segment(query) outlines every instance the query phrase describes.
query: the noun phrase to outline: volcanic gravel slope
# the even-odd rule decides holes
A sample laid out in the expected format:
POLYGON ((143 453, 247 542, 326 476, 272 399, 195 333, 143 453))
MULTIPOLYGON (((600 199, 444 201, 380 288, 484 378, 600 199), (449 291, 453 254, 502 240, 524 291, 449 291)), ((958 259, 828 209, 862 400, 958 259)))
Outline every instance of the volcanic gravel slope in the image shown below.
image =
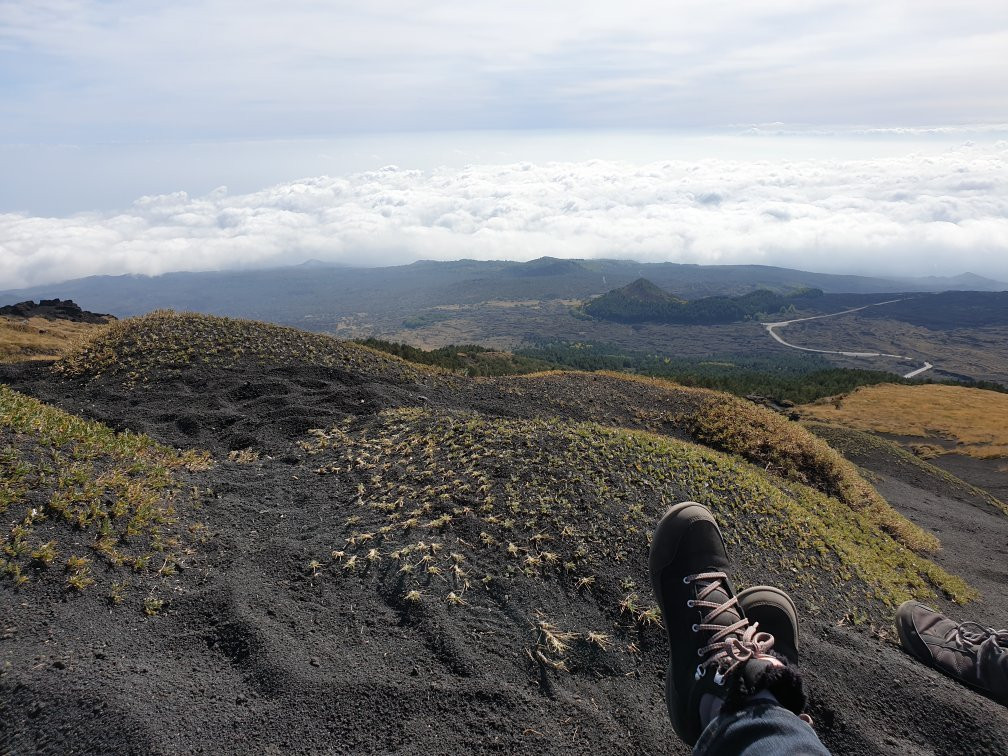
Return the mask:
MULTIPOLYGON (((0 752, 191 753, 484 753, 686 753, 669 726, 663 698, 665 642, 646 577, 647 537, 665 507, 683 498, 704 501, 715 511, 735 560, 736 588, 764 581, 782 586, 796 599, 802 624, 801 651, 818 733, 835 753, 1006 753, 1007 709, 917 663, 893 645, 892 605, 914 592, 957 616, 1008 617, 986 550, 1006 541, 1008 519, 981 494, 936 476, 896 470, 880 485, 896 508, 956 546, 929 557, 903 544, 927 548, 927 539, 886 510, 856 470, 803 428, 731 397, 606 375, 552 374, 529 378, 471 380, 423 369, 341 342, 260 324, 162 313, 117 324, 84 351, 58 364, 3 367, 0 381, 67 413, 154 438, 150 447, 166 468, 151 501, 172 509, 171 542, 127 541, 166 556, 143 565, 94 555, 95 586, 66 588, 73 571, 32 561, 28 552, 46 539, 97 549, 104 515, 117 527, 111 488, 94 489, 94 522, 75 525, 54 515, 34 521, 26 545, 4 555, 29 581, 0 580, 0 752), (973 511, 983 512, 987 541, 962 536, 973 511), (957 571, 980 593, 963 607, 943 595, 969 595, 957 571), (179 455, 167 447, 211 452, 213 468, 197 453, 179 455), (120 604, 109 600, 110 585, 123 585, 120 604)), ((2 428, 7 474, 46 452, 23 415, 2 428)), ((62 451, 102 438, 102 451, 119 447, 87 423, 62 451)), ((12 495, 3 525, 17 527, 26 506, 12 495)), ((886 468, 881 452, 866 450, 856 463, 871 470, 886 468)), ((61 483, 35 479, 37 510, 61 483)), ((6 418, 27 402, 8 390, 0 404, 6 418)), ((102 466, 117 457, 85 454, 102 486, 102 466)))

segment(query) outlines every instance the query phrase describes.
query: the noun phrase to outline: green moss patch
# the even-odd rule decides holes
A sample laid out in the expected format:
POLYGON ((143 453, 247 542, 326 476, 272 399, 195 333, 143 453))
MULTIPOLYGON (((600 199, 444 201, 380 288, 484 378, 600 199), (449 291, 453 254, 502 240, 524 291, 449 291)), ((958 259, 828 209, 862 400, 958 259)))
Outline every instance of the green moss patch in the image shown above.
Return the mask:
POLYGON ((0 569, 17 586, 27 591, 37 584, 56 584, 77 592, 97 587, 116 604, 123 599, 128 585, 155 587, 158 578, 167 577, 186 555, 186 542, 199 535, 200 525, 180 523, 176 505, 189 497, 179 479, 180 473, 208 468, 209 455, 192 451, 181 453, 156 443, 148 437, 127 432, 118 433, 101 424, 76 417, 0 385, 0 516, 5 520, 0 569))
POLYGON ((921 553, 932 553, 940 547, 939 540, 895 511, 843 456, 802 426, 751 402, 727 394, 703 389, 682 387, 664 380, 613 373, 598 374, 550 372, 495 381, 499 391, 523 407, 544 407, 554 413, 683 437, 717 450, 736 455, 788 481, 808 485, 841 502, 862 515, 906 547, 921 553))

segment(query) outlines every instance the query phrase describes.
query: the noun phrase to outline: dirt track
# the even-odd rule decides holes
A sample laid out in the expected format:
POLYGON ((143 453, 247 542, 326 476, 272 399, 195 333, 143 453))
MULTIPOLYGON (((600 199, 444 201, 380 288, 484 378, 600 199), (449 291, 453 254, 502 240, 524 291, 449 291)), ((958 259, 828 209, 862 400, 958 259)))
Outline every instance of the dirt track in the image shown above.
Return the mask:
MULTIPOLYGON (((834 317, 867 309, 904 300, 889 300, 828 314, 795 319, 786 321, 762 323, 769 335, 777 342, 792 349, 808 352, 837 355, 854 358, 891 358, 899 360, 910 360, 915 359, 909 356, 867 351, 852 351, 830 350, 799 346, 784 340, 774 329, 786 327, 791 324, 834 317)), ((935 366, 925 360, 923 366, 905 373, 902 377, 910 379, 927 371, 935 366)))

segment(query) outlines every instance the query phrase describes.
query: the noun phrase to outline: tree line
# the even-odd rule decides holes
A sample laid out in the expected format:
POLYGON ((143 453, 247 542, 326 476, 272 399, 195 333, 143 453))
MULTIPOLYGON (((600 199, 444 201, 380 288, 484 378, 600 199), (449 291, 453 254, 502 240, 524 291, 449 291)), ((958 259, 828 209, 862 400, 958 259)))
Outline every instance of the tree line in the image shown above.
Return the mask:
MULTIPOLYGON (((912 385, 936 382, 929 379, 908 380, 889 372, 835 367, 821 355, 784 353, 763 355, 725 354, 691 358, 670 356, 659 353, 629 350, 599 342, 572 342, 560 340, 535 340, 513 352, 503 352, 472 344, 451 345, 427 351, 406 344, 369 338, 357 342, 417 363, 432 365, 472 376, 493 376, 522 374, 551 369, 595 371, 604 370, 666 378, 682 385, 720 390, 740 396, 756 395, 800 404, 852 391, 860 387, 885 383, 912 385)), ((961 385, 1008 393, 1008 388, 996 383, 983 381, 971 382, 939 381, 949 385, 961 385)))

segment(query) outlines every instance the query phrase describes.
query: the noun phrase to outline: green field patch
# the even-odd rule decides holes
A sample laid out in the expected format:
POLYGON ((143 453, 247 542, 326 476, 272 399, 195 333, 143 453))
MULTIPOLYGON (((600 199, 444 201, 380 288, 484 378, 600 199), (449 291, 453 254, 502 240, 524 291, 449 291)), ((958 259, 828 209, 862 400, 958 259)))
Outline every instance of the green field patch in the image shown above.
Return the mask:
POLYGON ((402 324, 404 328, 412 330, 426 327, 443 321, 450 320, 455 316, 451 313, 438 311, 432 311, 414 315, 403 320, 402 324))

